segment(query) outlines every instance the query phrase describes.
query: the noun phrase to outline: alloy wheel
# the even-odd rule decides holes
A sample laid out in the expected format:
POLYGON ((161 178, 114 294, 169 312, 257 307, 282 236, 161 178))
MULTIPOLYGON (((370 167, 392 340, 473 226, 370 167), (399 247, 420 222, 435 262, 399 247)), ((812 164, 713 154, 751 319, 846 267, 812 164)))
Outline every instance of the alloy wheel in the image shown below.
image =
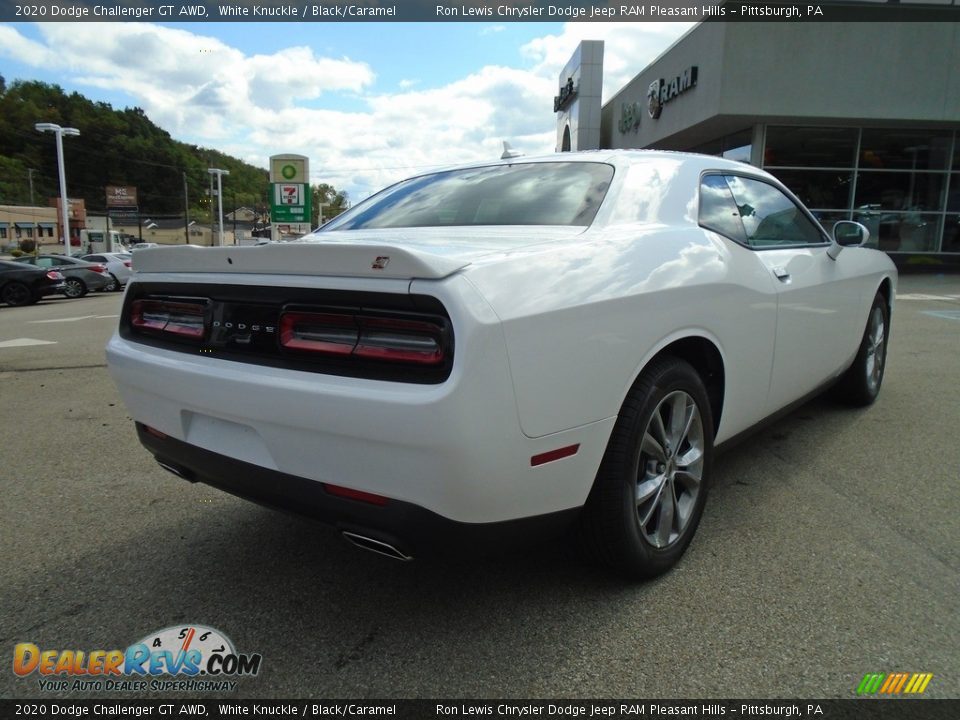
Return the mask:
POLYGON ((659 549, 670 546, 682 537, 692 518, 703 479, 704 447, 704 431, 699 409, 692 397, 684 391, 675 391, 663 398, 652 414, 644 433, 639 456, 635 494, 637 518, 642 536, 647 543, 659 549))
POLYGON ((879 306, 875 306, 871 312, 865 360, 866 379, 868 387, 871 392, 876 392, 883 372, 885 335, 885 325, 883 311, 879 306))

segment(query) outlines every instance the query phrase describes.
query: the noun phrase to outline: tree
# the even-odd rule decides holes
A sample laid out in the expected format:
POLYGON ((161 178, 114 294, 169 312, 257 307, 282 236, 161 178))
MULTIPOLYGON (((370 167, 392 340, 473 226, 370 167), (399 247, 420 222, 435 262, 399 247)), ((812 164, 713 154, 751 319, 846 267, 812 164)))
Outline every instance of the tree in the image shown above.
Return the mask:
MULTIPOLYGON (((0 75, 0 199, 26 203, 28 196, 27 168, 36 169, 33 175, 36 203, 43 205, 59 193, 54 136, 36 132, 33 127, 36 122, 52 122, 79 129, 80 135, 63 142, 69 197, 84 199, 88 211, 96 215, 105 211, 105 185, 136 186, 141 217, 181 217, 184 210, 184 173, 187 186, 187 203, 191 219, 208 223, 211 215, 208 168, 223 168, 230 172, 223 185, 225 213, 237 206, 261 207, 269 187, 267 171, 218 151, 174 141, 167 132, 155 125, 141 108, 114 109, 109 103, 92 101, 77 93, 66 94, 60 86, 33 81, 14 81, 8 86, 0 75)), ((321 203, 325 220, 342 212, 348 206, 347 195, 324 183, 313 189, 311 206, 313 223, 319 223, 321 203)))
POLYGON ((339 190, 328 184, 322 183, 312 187, 311 218, 311 225, 315 227, 321 224, 321 203, 323 223, 328 221, 345 211, 349 205, 347 192, 339 190))

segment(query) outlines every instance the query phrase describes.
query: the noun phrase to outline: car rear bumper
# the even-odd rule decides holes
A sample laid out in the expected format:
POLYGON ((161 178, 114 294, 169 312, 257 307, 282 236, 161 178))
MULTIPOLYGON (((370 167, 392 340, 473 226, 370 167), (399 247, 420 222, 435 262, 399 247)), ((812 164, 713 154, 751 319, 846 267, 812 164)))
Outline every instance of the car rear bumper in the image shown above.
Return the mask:
POLYGON ((557 536, 572 526, 578 514, 575 509, 509 521, 486 523, 457 522, 409 502, 389 500, 381 504, 337 496, 315 481, 268 469, 209 451, 169 437, 163 438, 150 431, 141 423, 136 423, 138 435, 143 444, 163 467, 186 480, 203 483, 259 504, 313 518, 332 526, 362 546, 402 559, 467 552, 492 552, 524 545, 557 536), (382 545, 382 549, 357 541, 358 537, 382 545))
MULTIPOLYGON (((525 437, 520 428, 504 350, 491 351, 500 333, 491 327, 482 341, 464 332, 450 378, 437 386, 333 376, 222 360, 205 353, 195 355, 147 346, 115 335, 106 349, 110 370, 133 419, 185 445, 259 469, 246 475, 271 485, 275 477, 294 478, 301 495, 325 495, 324 483, 381 496, 400 507, 415 506, 454 523, 473 524, 501 523, 579 508, 586 500, 616 418, 592 423, 539 438, 525 437), (534 462, 542 455, 575 446, 575 451, 548 461, 534 462)), ((231 481, 230 473, 214 462, 200 469, 150 442, 150 450, 201 475, 218 488, 231 481)), ((258 498, 258 492, 242 488, 237 494, 258 498)), ((285 504, 264 499, 265 504, 285 504)))
POLYGON ((65 287, 64 283, 58 283, 56 284, 34 287, 34 293, 38 298, 52 295, 61 294, 64 292, 65 287))

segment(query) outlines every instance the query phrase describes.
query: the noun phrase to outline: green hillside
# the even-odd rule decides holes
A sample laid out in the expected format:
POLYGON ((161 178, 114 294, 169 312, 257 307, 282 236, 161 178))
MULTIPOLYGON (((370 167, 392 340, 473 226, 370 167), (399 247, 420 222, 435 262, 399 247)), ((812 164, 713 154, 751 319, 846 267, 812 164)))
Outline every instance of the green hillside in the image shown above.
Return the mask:
POLYGON ((107 103, 93 102, 78 93, 66 94, 59 86, 36 82, 14 82, 8 87, 0 76, 0 204, 28 205, 31 201, 29 178, 32 172, 34 205, 46 205, 48 198, 60 195, 54 134, 37 132, 34 128, 36 122, 50 122, 79 129, 80 137, 64 137, 64 152, 69 196, 84 198, 88 212, 101 213, 105 210, 105 185, 136 185, 142 217, 182 216, 184 204, 184 171, 186 173, 191 217, 202 221, 209 211, 209 166, 230 170, 230 177, 224 179, 224 213, 236 206, 263 206, 266 201, 268 172, 212 149, 196 147, 177 141, 153 123, 140 108, 117 110, 107 103))

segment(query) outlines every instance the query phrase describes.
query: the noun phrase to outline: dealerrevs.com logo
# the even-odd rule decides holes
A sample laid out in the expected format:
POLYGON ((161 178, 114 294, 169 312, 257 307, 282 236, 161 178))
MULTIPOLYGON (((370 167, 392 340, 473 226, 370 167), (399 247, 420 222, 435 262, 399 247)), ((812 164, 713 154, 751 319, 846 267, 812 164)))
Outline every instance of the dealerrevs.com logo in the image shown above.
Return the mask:
POLYGON ((888 695, 916 695, 923 694, 933 677, 932 673, 919 673, 896 672, 892 673, 866 673, 855 691, 860 695, 869 695, 873 694, 888 695))
POLYGON ((198 625, 171 626, 150 634, 123 650, 102 650, 42 649, 34 643, 26 642, 15 644, 13 656, 13 670, 16 675, 25 678, 36 676, 41 691, 104 691, 108 692, 177 691, 232 691, 238 684, 237 678, 257 676, 263 657, 258 653, 238 653, 230 639, 214 628, 198 625))

